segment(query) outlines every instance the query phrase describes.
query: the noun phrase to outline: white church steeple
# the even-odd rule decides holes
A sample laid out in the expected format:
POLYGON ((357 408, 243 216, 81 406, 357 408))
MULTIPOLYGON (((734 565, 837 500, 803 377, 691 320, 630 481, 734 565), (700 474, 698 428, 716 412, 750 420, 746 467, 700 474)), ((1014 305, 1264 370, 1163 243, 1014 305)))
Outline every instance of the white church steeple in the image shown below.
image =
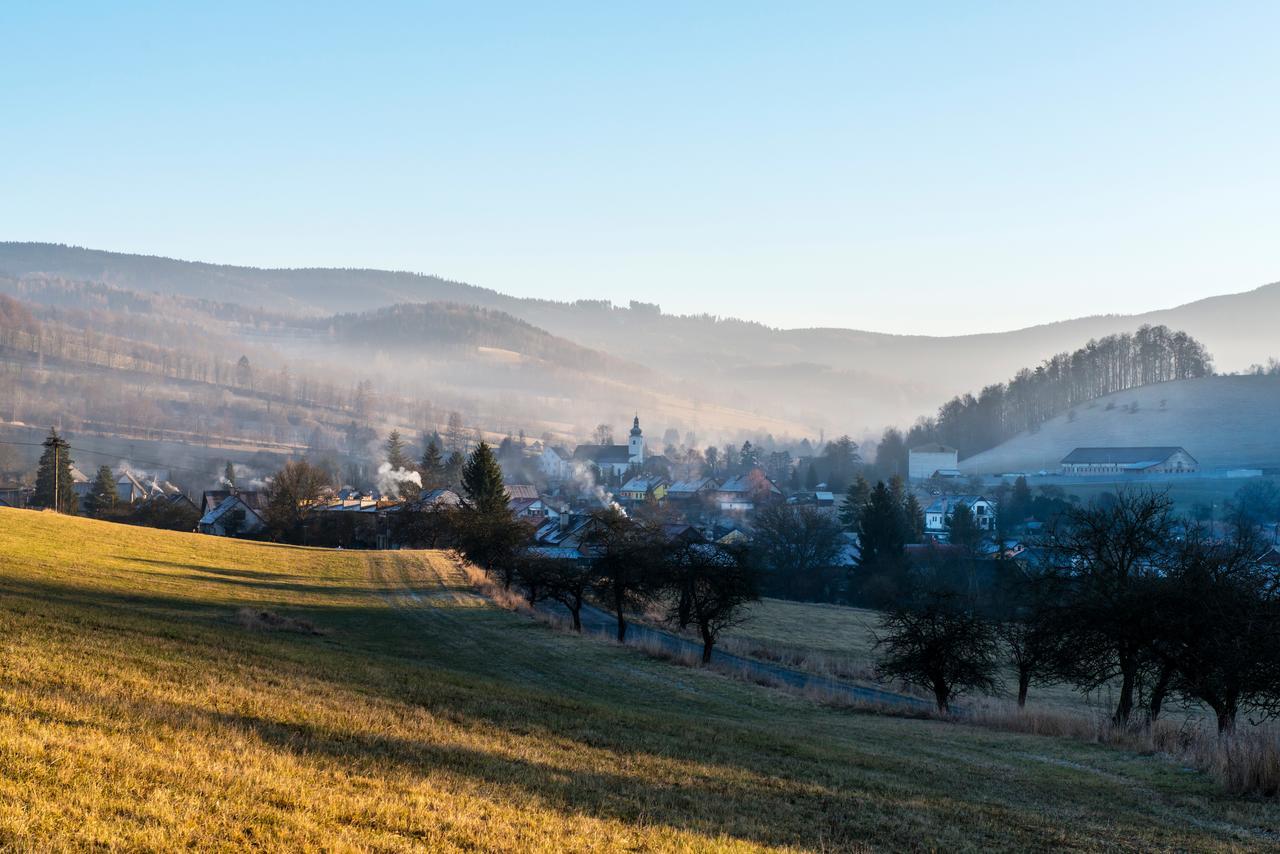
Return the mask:
POLYGON ((629 462, 634 465, 639 465, 643 463, 644 459, 644 443, 637 413, 630 431, 628 449, 629 447, 629 462))

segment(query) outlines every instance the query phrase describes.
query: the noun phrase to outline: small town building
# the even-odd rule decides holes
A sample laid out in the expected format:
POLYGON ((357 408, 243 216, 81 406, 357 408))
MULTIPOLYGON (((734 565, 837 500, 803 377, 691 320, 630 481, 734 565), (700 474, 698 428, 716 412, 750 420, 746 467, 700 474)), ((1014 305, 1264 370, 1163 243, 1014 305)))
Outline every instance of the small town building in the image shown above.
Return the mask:
POLYGON ((516 518, 539 524, 545 520, 554 520, 560 517, 559 511, 552 507, 541 497, 533 498, 511 498, 508 503, 508 508, 516 518))
POLYGON ((908 477, 909 481, 919 481, 928 480, 941 471, 954 471, 958 469, 958 449, 937 443, 930 443, 909 450, 908 477))
POLYGON ((711 497, 719 487, 719 483, 711 477, 702 477, 693 479, 676 481, 667 488, 666 495, 668 501, 681 503, 686 502, 692 502, 711 497))
POLYGON ((618 497, 622 502, 636 503, 649 501, 660 502, 665 498, 668 493, 667 483, 662 479, 654 477, 636 477, 628 480, 619 490, 618 497))
POLYGON ((995 531, 997 504, 981 495, 961 495, 938 498, 924 510, 925 522, 925 534, 932 539, 946 539, 949 531, 950 521, 959 506, 967 507, 972 514, 978 528, 983 531, 995 531))
POLYGON ((723 512, 742 512, 754 510, 760 504, 783 500, 783 492, 765 474, 762 470, 757 469, 747 473, 731 478, 722 483, 715 493, 715 500, 723 512))
POLYGON ((262 532, 267 526, 265 521, 256 508, 250 505, 241 494, 230 494, 214 507, 203 515, 199 521, 198 526, 200 533, 218 536, 241 536, 252 535, 262 532))
POLYGON ((627 445, 580 445, 574 450, 573 461, 582 464, 594 464, 603 474, 615 477, 625 476, 633 469, 637 469, 645 463, 645 450, 644 441, 637 414, 634 420, 629 436, 627 445))
POLYGON ((535 456, 537 472, 552 482, 564 481, 572 477, 572 467, 573 455, 566 449, 560 446, 544 446, 535 456))
POLYGON ((1199 468, 1198 461, 1183 448, 1174 446, 1156 446, 1152 447, 1103 447, 1077 448, 1061 461, 1063 473, 1069 475, 1155 474, 1180 474, 1197 472, 1199 468))

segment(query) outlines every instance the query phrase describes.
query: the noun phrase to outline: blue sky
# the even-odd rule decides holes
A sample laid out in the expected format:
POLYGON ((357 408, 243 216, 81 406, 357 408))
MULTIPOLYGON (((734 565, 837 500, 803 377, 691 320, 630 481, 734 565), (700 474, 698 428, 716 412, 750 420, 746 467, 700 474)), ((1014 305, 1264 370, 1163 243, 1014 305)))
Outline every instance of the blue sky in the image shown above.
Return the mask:
POLYGON ((0 239, 43 240, 201 260, 269 266, 371 266, 430 272, 523 295, 654 300, 670 311, 742 316, 779 326, 837 326, 931 334, 1005 329, 1077 315, 1145 310, 1280 280, 1280 3, 699 3, 675 4, 207 4, 9 3, 0 8, 0 239))

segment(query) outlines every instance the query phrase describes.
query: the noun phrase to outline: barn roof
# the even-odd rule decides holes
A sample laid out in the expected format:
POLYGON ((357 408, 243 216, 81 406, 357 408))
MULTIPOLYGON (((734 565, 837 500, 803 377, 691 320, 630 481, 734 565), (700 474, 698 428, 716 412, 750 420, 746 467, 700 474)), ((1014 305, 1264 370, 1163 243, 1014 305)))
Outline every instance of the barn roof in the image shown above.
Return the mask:
POLYGON ((1065 465, 1089 465, 1093 464, 1110 465, 1159 464, 1179 452, 1187 453, 1184 448, 1173 446, 1148 446, 1146 447, 1095 447, 1077 448, 1061 461, 1065 465))

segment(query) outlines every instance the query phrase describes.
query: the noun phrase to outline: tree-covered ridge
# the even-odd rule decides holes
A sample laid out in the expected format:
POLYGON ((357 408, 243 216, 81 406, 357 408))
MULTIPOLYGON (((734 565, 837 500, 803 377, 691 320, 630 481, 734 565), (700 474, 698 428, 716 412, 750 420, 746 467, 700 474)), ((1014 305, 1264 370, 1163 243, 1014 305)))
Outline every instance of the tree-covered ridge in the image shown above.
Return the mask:
POLYGON ((960 395, 943 404, 935 418, 922 418, 909 432, 905 440, 886 434, 885 452, 905 455, 906 449, 930 441, 954 446, 963 458, 987 450, 1026 430, 1033 430, 1050 418, 1107 395, 1151 384, 1209 376, 1213 373, 1212 358, 1203 345, 1189 334, 1160 326, 1142 326, 1134 334, 1123 333, 1092 340, 1078 350, 1056 354, 1034 369, 1022 369, 1010 381, 986 386, 977 397, 971 394, 960 395))
POLYGON ((337 340, 345 344, 465 353, 480 347, 508 350, 563 366, 597 373, 611 369, 639 371, 643 369, 619 359, 557 337, 527 322, 501 311, 448 302, 398 304, 369 312, 341 314, 319 324, 327 326, 337 340))

